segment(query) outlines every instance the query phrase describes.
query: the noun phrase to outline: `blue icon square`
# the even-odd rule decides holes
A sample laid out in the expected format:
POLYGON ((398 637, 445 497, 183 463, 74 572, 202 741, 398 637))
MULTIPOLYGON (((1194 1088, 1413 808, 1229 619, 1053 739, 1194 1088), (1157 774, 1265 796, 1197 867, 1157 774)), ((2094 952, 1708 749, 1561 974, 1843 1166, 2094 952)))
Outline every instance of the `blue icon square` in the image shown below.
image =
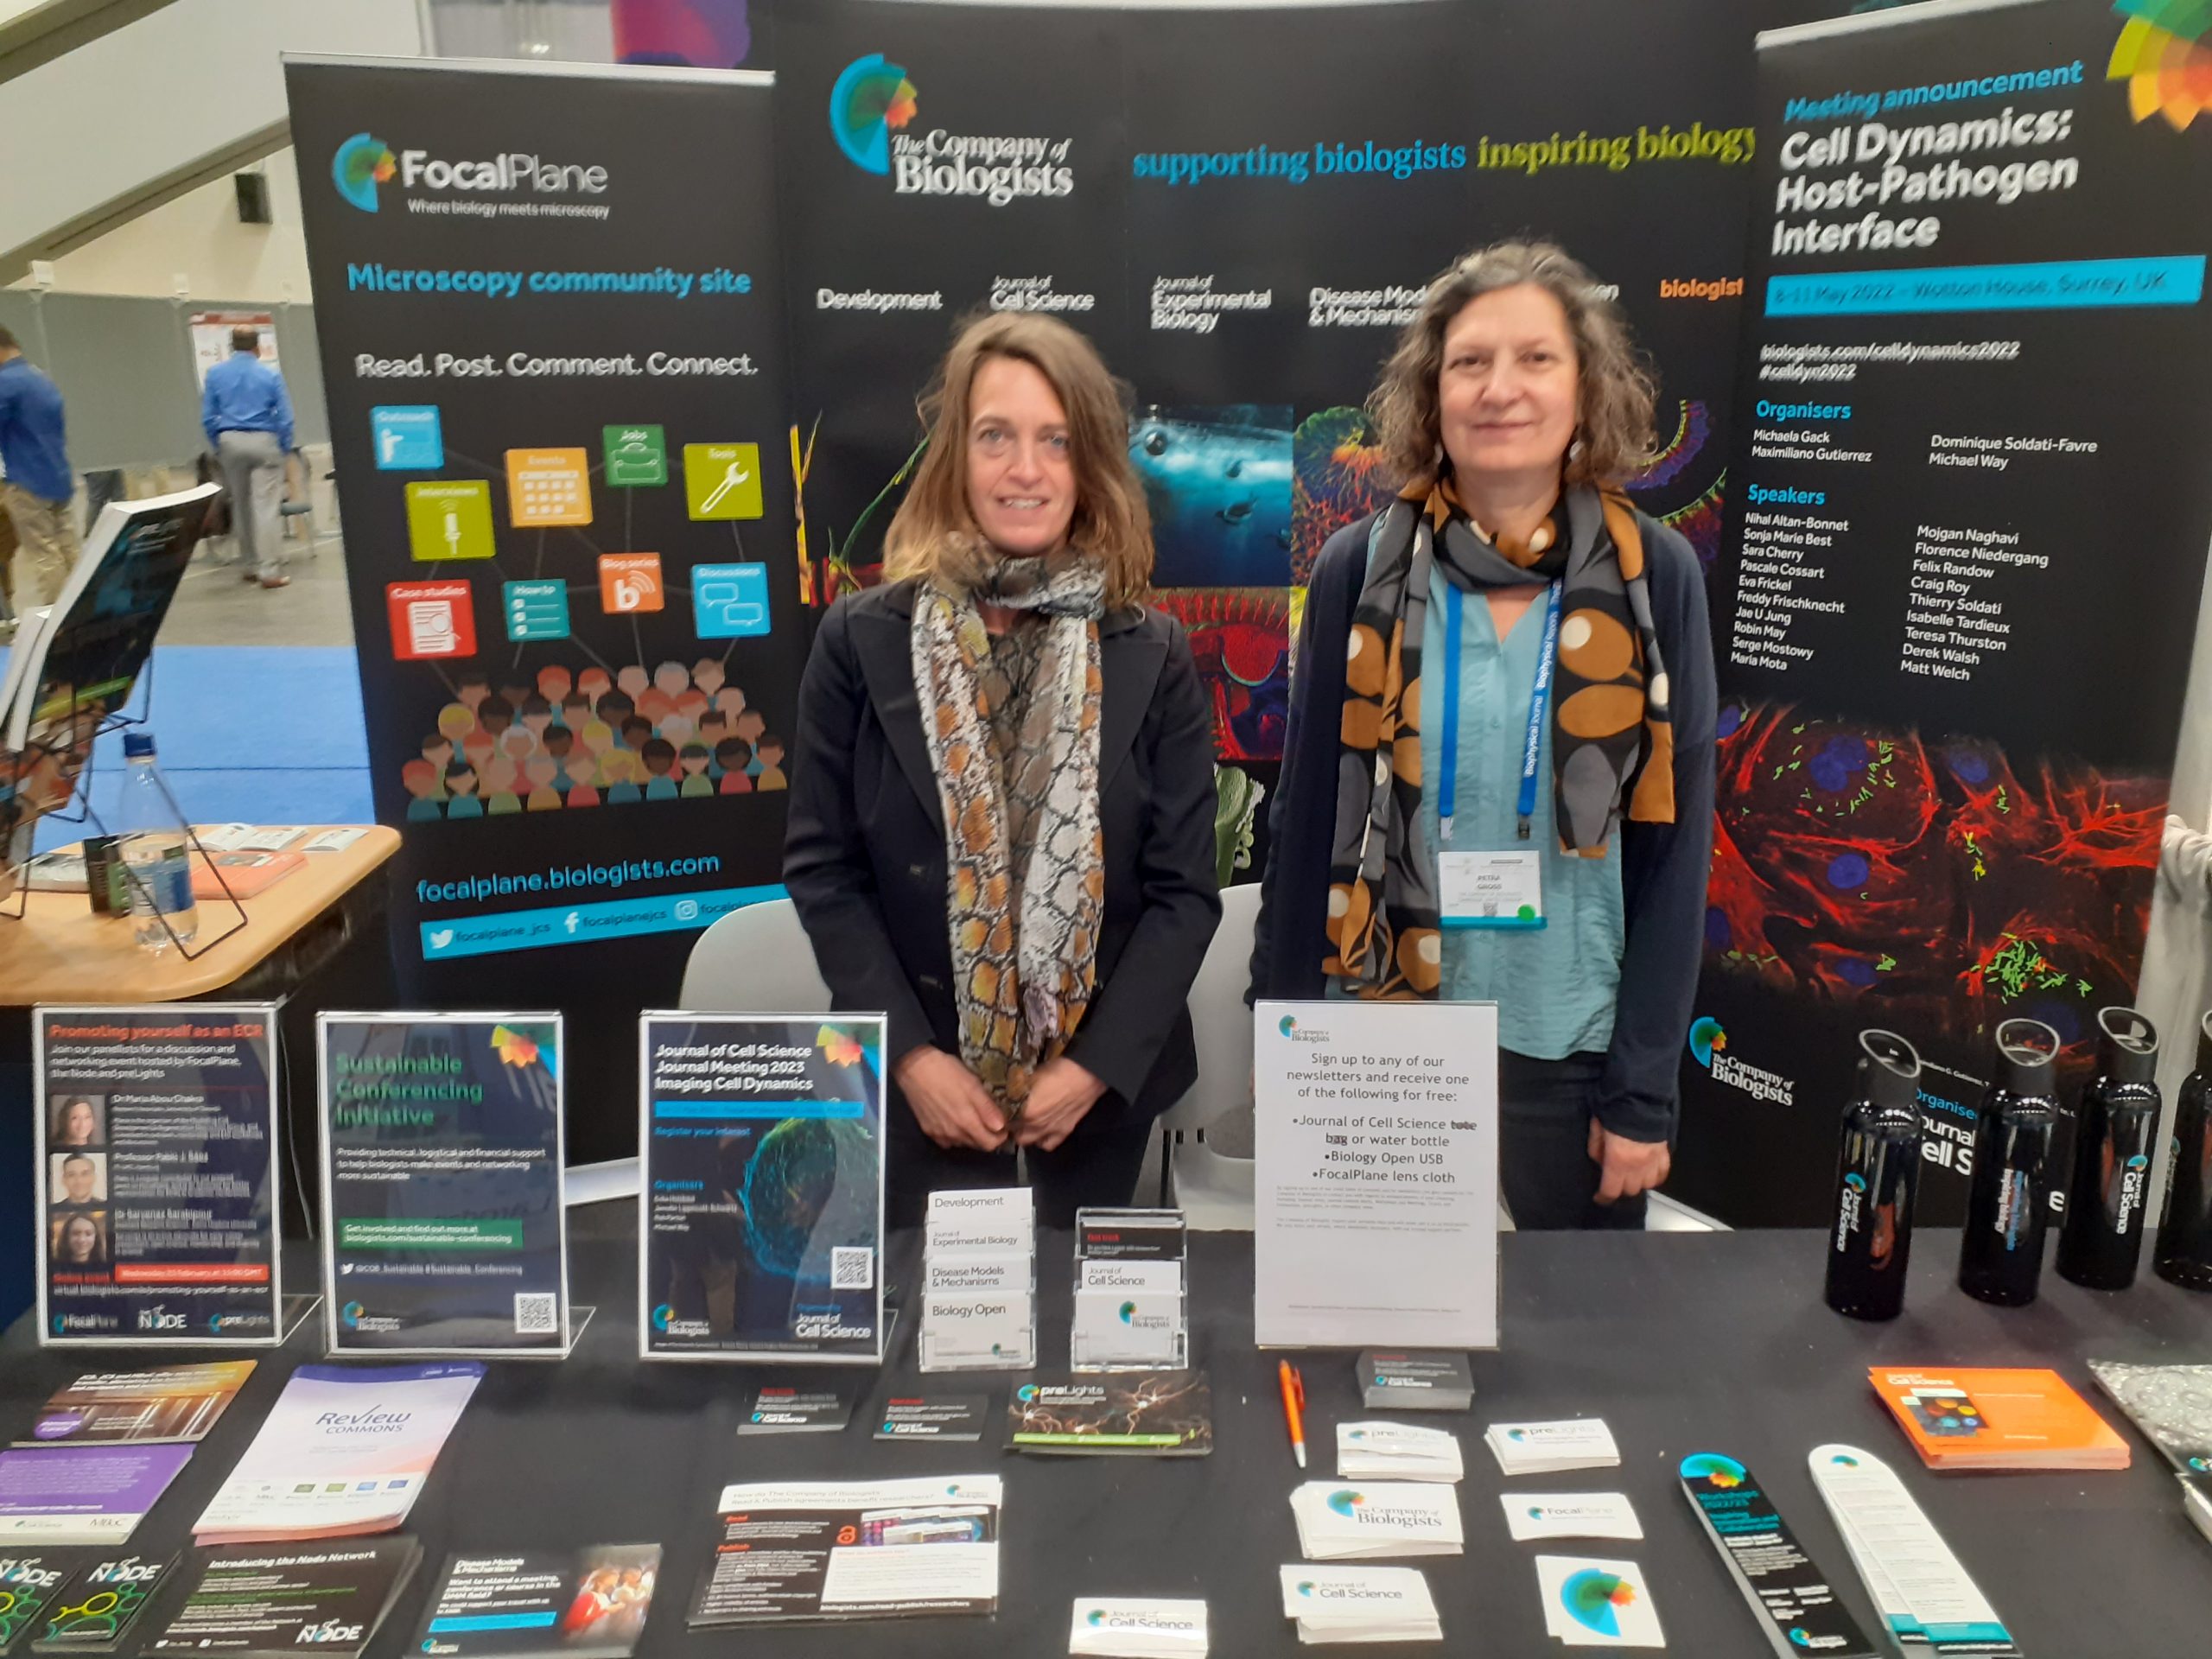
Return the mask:
POLYGON ((690 575, 697 636, 703 639, 753 637, 770 633, 771 623, 766 566, 762 563, 695 564, 690 575))
POLYGON ((572 634, 567 584, 560 580, 520 580, 503 583, 502 612, 507 639, 512 642, 567 639, 572 634))
POLYGON ((442 468, 444 461, 439 410, 435 405, 376 407, 371 410, 372 437, 376 466, 378 470, 421 470, 442 468))

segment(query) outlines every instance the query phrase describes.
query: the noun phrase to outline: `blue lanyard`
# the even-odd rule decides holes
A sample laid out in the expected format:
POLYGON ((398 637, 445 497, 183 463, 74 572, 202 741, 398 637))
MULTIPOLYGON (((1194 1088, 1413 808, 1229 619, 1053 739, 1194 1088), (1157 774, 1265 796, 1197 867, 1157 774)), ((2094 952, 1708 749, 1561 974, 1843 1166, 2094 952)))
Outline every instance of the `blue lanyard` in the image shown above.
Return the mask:
MULTIPOLYGON (((1555 664, 1560 621, 1561 583, 1548 583, 1544 627, 1526 726, 1517 803, 1518 839, 1529 840, 1535 806, 1543 729, 1555 664)), ((1457 584, 1446 584, 1445 701, 1441 735, 1442 773, 1439 788, 1440 826, 1442 840, 1450 840, 1455 812, 1464 594, 1457 584)))

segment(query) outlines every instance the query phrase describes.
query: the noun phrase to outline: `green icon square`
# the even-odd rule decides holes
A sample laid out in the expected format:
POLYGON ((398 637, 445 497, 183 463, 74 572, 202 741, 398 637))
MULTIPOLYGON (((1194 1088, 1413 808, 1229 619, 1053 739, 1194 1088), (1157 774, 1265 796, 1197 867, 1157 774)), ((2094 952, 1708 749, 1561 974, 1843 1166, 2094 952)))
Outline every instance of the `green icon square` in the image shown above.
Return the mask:
POLYGON ((694 520, 758 519, 764 515, 759 445, 753 443, 695 443, 683 446, 683 461, 689 517, 694 520))
POLYGON ((495 554, 489 482, 483 480, 436 480, 411 482, 404 487, 411 556, 417 562, 492 558, 495 554))
POLYGON ((622 487, 665 485, 669 481, 664 429, 659 425, 607 425, 603 428, 604 480, 608 486, 622 487))

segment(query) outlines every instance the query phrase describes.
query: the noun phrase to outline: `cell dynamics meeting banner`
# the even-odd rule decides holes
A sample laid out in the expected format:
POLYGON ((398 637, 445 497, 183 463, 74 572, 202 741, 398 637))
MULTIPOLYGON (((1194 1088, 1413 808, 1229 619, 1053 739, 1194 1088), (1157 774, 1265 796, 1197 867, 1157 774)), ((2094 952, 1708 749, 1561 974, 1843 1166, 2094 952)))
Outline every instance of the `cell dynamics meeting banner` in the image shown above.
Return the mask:
POLYGON ((2098 1009, 2134 1000, 2212 519, 2212 408, 2203 395, 2212 353, 2203 292, 2212 184, 2212 95, 2202 73, 2207 12, 2160 0, 2030 0, 1978 9, 1914 8, 1764 36, 1758 59, 1756 174, 1728 537, 1713 587, 1720 678, 1719 817, 1700 1001, 1684 1060, 1685 1114, 1673 1191, 1733 1223, 1806 1223, 1823 1213, 1857 1032, 1875 1026, 1904 1034, 1923 1057, 1924 1198, 1931 1218, 1960 1215, 1993 1027, 2019 1015, 2053 1026, 2077 1066, 2090 1058, 2098 1009))

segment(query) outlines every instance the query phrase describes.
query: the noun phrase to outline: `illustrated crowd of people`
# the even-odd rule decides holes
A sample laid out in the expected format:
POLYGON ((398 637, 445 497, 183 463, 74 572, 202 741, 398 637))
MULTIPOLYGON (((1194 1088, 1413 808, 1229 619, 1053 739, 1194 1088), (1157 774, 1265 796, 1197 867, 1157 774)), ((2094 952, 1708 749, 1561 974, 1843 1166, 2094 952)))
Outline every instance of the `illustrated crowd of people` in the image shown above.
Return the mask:
POLYGON ((649 671, 641 664, 571 671, 558 664, 540 668, 533 682, 518 674, 497 683, 481 673, 463 677, 416 758, 401 767, 410 821, 474 818, 504 814, 785 789, 785 746, 714 658, 702 658, 689 668, 671 659, 649 671))

